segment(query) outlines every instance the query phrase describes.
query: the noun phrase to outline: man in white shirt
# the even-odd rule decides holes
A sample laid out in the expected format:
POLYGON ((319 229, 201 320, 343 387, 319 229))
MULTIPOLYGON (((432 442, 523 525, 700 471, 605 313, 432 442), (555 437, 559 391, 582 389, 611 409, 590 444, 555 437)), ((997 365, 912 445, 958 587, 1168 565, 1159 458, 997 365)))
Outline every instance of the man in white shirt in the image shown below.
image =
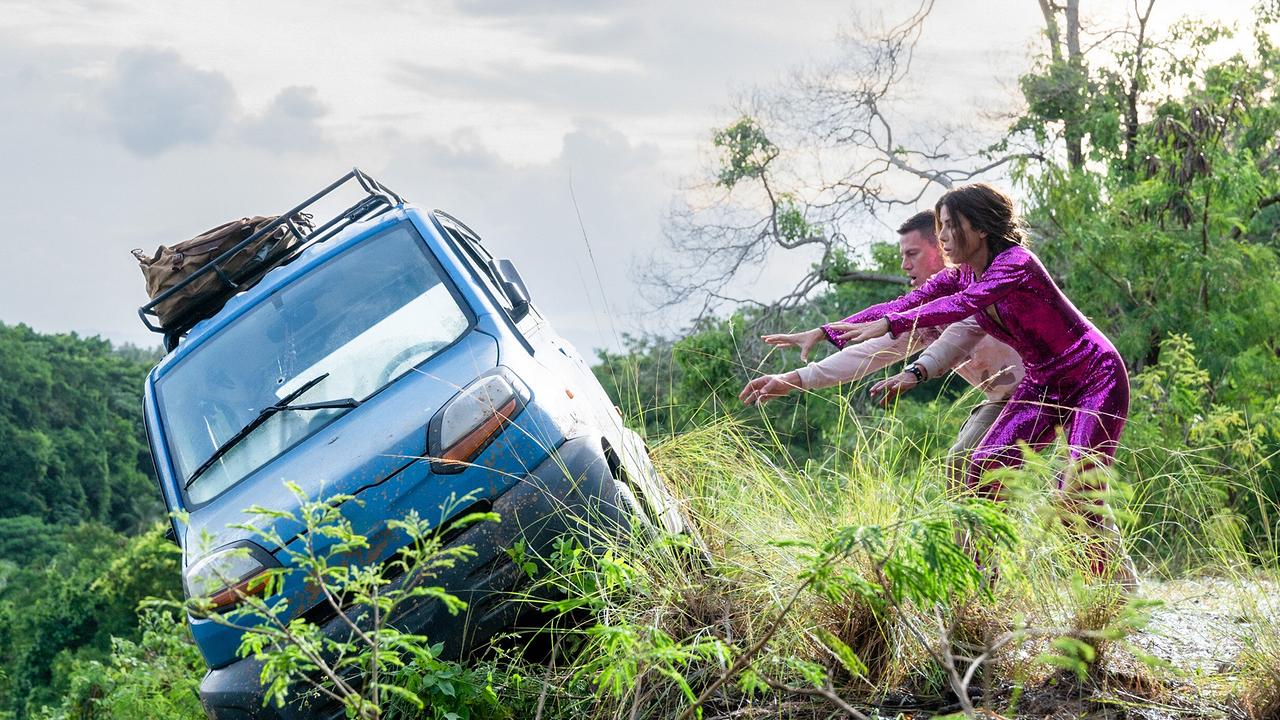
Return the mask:
MULTIPOLYGON (((987 335, 972 317, 942 328, 923 328, 894 338, 887 335, 841 348, 839 352, 786 373, 762 376, 747 383, 739 397, 746 404, 761 404, 797 389, 815 389, 857 380, 917 353, 921 355, 900 373, 877 384, 871 390, 884 403, 929 378, 952 370, 985 393, 987 399, 972 410, 947 458, 953 474, 962 473, 968 454, 986 434, 1025 372, 1018 354, 1009 346, 987 335)), ((945 266, 941 245, 937 239, 934 213, 928 209, 911 217, 898 229, 902 268, 914 289, 945 266)), ((810 350, 824 340, 840 345, 837 339, 841 324, 836 323, 800 333, 765 335, 762 340, 776 347, 798 347, 801 351, 801 359, 807 361, 810 350)))

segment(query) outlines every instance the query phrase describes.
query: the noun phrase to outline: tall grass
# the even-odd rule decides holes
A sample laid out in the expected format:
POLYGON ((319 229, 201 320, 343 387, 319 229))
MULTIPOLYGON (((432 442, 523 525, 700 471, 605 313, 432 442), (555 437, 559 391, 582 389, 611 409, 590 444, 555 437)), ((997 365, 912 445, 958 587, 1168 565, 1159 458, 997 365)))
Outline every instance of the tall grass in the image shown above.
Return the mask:
POLYGON ((1007 523, 1017 542, 991 544, 976 585, 966 585, 963 567, 941 594, 899 592, 902 587, 946 571, 934 526, 966 523, 966 509, 946 492, 944 460, 930 436, 948 438, 967 402, 963 399, 929 420, 904 412, 871 419, 846 412, 828 434, 839 442, 823 459, 793 462, 779 433, 726 416, 654 443, 652 456, 705 544, 707 561, 691 566, 686 540, 633 538, 593 554, 561 549, 540 581, 569 598, 551 609, 562 629, 557 663, 519 671, 544 683, 530 712, 542 717, 795 716, 868 713, 906 708, 935 712, 985 707, 1005 714, 1054 703, 1181 706, 1188 710, 1227 703, 1260 718, 1276 712, 1275 674, 1280 668, 1280 633, 1274 630, 1274 608, 1255 601, 1259 584, 1275 577, 1276 562, 1269 535, 1247 539, 1241 521, 1223 508, 1223 487, 1265 503, 1258 468, 1239 468, 1226 478, 1210 449, 1125 448, 1105 498, 1121 527, 1127 551, 1139 558, 1147 591, 1190 574, 1214 573, 1235 588, 1231 603, 1246 649, 1221 683, 1194 682, 1174 658, 1148 656, 1140 639, 1157 598, 1141 590, 1132 596, 1088 572, 1087 557, 1053 480, 1065 463, 1061 446, 1030 457, 1024 468, 1004 473, 1007 500, 979 524, 1007 523), (975 657, 982 658, 968 682, 957 684, 975 657), (813 578, 822 562, 829 562, 821 583, 813 578), (838 539, 860 538, 834 552, 838 539), (878 534, 880 545, 863 543, 868 534, 878 534))

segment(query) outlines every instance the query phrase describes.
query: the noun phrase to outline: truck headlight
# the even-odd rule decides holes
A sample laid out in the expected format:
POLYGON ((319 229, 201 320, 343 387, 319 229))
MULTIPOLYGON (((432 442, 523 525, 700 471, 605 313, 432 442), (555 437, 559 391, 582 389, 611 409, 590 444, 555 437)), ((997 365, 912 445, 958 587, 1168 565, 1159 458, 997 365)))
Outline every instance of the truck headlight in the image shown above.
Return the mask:
POLYGON ((188 598, 198 598, 207 599, 213 611, 221 611, 239 604, 246 597, 252 595, 265 595, 274 574, 263 575, 267 570, 280 567, 279 562, 262 548, 248 541, 241 541, 217 550, 202 558, 190 566, 184 575, 184 588, 188 598))
POLYGON ((433 416, 428 428, 428 452, 431 458, 433 472, 440 474, 460 473, 509 423, 522 410, 530 395, 526 386, 507 368, 499 367, 465 386, 433 416))

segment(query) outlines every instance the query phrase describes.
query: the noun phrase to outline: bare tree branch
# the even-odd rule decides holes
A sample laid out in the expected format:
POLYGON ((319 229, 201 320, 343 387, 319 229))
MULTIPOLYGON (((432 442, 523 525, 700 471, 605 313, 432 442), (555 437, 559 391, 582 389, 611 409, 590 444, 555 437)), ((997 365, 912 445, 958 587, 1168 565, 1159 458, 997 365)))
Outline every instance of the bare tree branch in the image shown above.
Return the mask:
POLYGON ((1136 165, 1136 145, 1139 127, 1138 108, 1139 95, 1145 87, 1144 58, 1146 31, 1155 0, 1147 0, 1146 11, 1139 10, 1140 0, 1134 0, 1134 10, 1138 24, 1135 46, 1128 90, 1126 94, 1125 132, 1126 140, 1126 160, 1131 169, 1136 165))
POLYGON ((716 134, 715 147, 723 154, 711 181, 687 189, 684 206, 670 212, 665 233, 669 253, 640 272, 649 302, 659 307, 695 305, 700 317, 727 305, 750 305, 770 312, 799 306, 829 282, 901 282, 871 268, 846 266, 863 255, 867 243, 852 244, 846 239, 855 225, 884 224, 882 216, 916 208, 930 191, 941 192, 1017 161, 1044 159, 1035 153, 1017 152, 995 156, 984 151, 963 152, 950 131, 932 132, 928 138, 900 132, 899 125, 911 128, 913 117, 902 104, 916 46, 935 0, 921 0, 915 11, 900 22, 878 29, 863 26, 844 38, 846 53, 833 64, 795 75, 794 89, 753 95, 740 120, 716 134), (740 300, 742 277, 763 267, 778 251, 800 259, 809 268, 788 292, 767 302, 740 300))
POLYGON ((792 686, 764 676, 764 680, 773 690, 789 694, 823 698, 839 709, 845 716, 859 720, 869 720, 869 717, 852 706, 839 696, 829 684, 819 688, 792 686))
POLYGON ((1062 61, 1061 38, 1056 13, 1057 8, 1047 0, 1038 0, 1045 23, 1045 35, 1049 43, 1051 59, 1054 63, 1062 61))
POLYGON ((844 273, 831 278, 835 282, 872 282, 888 284, 909 285, 909 279, 903 276, 869 272, 857 271, 844 273))

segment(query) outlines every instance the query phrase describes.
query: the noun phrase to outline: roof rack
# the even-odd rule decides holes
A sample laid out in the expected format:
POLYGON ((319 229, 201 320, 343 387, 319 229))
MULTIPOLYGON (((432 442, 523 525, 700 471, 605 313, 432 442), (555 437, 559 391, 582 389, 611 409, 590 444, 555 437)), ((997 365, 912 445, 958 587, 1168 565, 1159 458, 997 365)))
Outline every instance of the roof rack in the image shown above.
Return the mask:
POLYGON ((387 188, 359 169, 352 170, 300 204, 286 211, 172 287, 159 294, 138 309, 139 316, 146 327, 154 332, 163 333, 166 350, 172 350, 184 334, 200 320, 213 314, 193 311, 183 320, 170 327, 161 327, 156 306, 203 276, 213 272, 230 289, 234 290, 239 286, 224 270, 222 265, 234 255, 260 238, 284 227, 300 242, 273 262, 266 270, 289 263, 308 247, 325 241, 353 223, 379 215, 404 202, 401 196, 387 188), (348 208, 304 235, 303 229, 299 227, 299 219, 310 206, 354 179, 366 194, 348 208))

